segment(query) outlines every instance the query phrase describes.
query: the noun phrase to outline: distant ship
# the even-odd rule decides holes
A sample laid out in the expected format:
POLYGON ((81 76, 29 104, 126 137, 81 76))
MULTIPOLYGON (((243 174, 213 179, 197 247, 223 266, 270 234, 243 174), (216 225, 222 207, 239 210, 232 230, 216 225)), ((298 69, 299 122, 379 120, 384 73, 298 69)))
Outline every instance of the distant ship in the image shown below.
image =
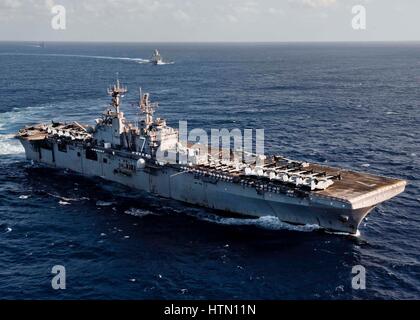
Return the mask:
POLYGON ((288 159, 279 155, 255 155, 252 162, 235 159, 230 151, 227 156, 221 152, 212 153, 182 141, 178 130, 167 125, 164 119, 152 117, 158 104, 149 102, 149 94, 140 94, 139 107, 144 116, 137 124, 130 123, 120 109, 120 102, 127 89, 118 82, 107 90, 113 101, 93 126, 83 125, 77 122, 42 124, 22 128, 16 135, 24 147, 27 159, 53 167, 68 169, 87 176, 96 176, 157 195, 213 209, 255 217, 274 216, 285 223, 317 225, 324 229, 355 234, 362 220, 376 205, 393 197, 404 191, 407 181, 288 159))
POLYGON ((162 58, 162 57, 159 52, 158 49, 155 49, 153 55, 151 59, 151 62, 155 65, 160 65, 165 64, 162 58))
POLYGON ((32 47, 41 48, 42 48, 42 49, 46 47, 46 46, 45 42, 37 42, 39 43, 28 44, 28 46, 32 47))

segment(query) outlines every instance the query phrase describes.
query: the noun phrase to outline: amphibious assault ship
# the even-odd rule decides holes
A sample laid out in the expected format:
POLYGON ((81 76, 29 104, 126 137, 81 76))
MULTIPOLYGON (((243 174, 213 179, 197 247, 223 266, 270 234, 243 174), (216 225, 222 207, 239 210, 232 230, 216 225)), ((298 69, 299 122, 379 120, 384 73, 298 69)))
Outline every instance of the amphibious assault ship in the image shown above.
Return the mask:
POLYGON ((149 102, 149 94, 140 94, 139 107, 144 116, 136 123, 130 123, 120 109, 121 97, 128 90, 118 82, 107 90, 113 100, 93 127, 76 122, 66 123, 56 122, 25 127, 18 132, 17 137, 24 147, 27 159, 53 167, 69 169, 82 175, 99 177, 152 193, 158 196, 174 199, 191 204, 253 217, 276 216, 281 221, 293 224, 306 224, 317 225, 324 229, 354 234, 358 232, 358 226, 367 214, 378 204, 395 196, 404 191, 406 181, 293 160, 277 155, 268 156, 255 154, 251 161, 232 156, 233 152, 220 152, 216 154, 202 147, 181 141, 178 130, 167 125, 164 119, 153 117, 157 104, 149 102))

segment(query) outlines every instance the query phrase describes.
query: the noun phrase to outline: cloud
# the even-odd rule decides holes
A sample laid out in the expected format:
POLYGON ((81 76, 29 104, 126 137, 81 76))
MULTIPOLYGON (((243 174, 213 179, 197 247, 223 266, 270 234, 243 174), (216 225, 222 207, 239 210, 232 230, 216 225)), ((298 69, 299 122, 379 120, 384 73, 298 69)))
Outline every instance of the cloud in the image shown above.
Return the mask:
POLYGON ((284 10, 272 7, 271 7, 267 9, 268 13, 272 15, 282 15, 284 14, 284 10))
POLYGON ((226 18, 229 22, 234 23, 238 22, 238 18, 233 15, 228 14, 227 16, 226 14, 226 18))
POLYGON ((232 3, 231 6, 234 12, 237 14, 243 15, 244 14, 256 14, 260 12, 259 5, 257 2, 253 1, 248 1, 244 2, 241 2, 236 4, 232 3))
POLYGON ((184 11, 180 9, 174 11, 172 15, 177 21, 184 22, 189 22, 191 19, 189 15, 184 11))
POLYGON ((22 5, 21 1, 17 0, 0 0, 0 9, 3 10, 14 10, 22 6, 22 5))
POLYGON ((3 21, 31 21, 38 18, 41 15, 47 13, 49 14, 49 10, 46 8, 46 4, 44 1, 36 0, 0 0, 0 19, 3 21))
POLYGON ((316 8, 323 7, 329 7, 333 6, 337 4, 337 0, 289 0, 289 2, 294 3, 295 3, 308 7, 316 8))
POLYGON ((50 11, 55 5, 54 0, 45 0, 45 5, 50 11))

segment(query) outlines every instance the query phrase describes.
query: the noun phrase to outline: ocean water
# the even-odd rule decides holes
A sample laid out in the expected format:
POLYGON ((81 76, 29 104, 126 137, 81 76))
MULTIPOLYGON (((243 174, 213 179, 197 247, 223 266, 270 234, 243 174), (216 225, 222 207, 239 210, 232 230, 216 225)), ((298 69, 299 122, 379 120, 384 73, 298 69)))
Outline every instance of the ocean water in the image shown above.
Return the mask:
POLYGON ((420 70, 420 43, 313 44, 73 44, 48 43, 44 49, 28 43, 0 43, 0 298, 5 299, 379 299, 401 299, 420 298, 420 70), (403 194, 377 207, 362 224, 359 237, 325 233, 312 226, 297 227, 284 224, 271 217, 248 219, 219 215, 213 211, 158 198, 98 179, 88 179, 60 170, 51 171, 32 165, 24 159, 23 150, 12 135, 23 125, 54 120, 74 120, 92 124, 107 105, 106 87, 116 79, 116 72, 130 91, 124 99, 123 110, 134 120, 139 85, 161 104, 157 113, 175 127, 179 120, 188 120, 189 128, 265 128, 266 153, 278 153, 289 157, 406 179, 409 185, 403 194), (65 265, 67 290, 55 291, 51 287, 53 265, 65 265), (366 267, 366 290, 351 289, 352 269, 356 264, 366 267), (155 46, 171 64, 154 66, 147 62, 155 46))

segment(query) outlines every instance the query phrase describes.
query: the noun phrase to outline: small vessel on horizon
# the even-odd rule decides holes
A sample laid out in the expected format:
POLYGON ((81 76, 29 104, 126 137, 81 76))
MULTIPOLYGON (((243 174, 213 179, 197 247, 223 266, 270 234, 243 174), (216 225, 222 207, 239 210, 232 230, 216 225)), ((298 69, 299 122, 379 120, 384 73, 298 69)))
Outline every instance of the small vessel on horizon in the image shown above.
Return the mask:
POLYGON ((157 50, 159 49, 155 49, 153 55, 151 59, 151 62, 155 65, 160 65, 164 64, 164 62, 162 56, 161 56, 159 51, 157 50))
POLYGON ((41 41, 40 42, 36 42, 27 44, 26 45, 31 47, 40 48, 42 49, 46 47, 46 46, 45 42, 41 41))

